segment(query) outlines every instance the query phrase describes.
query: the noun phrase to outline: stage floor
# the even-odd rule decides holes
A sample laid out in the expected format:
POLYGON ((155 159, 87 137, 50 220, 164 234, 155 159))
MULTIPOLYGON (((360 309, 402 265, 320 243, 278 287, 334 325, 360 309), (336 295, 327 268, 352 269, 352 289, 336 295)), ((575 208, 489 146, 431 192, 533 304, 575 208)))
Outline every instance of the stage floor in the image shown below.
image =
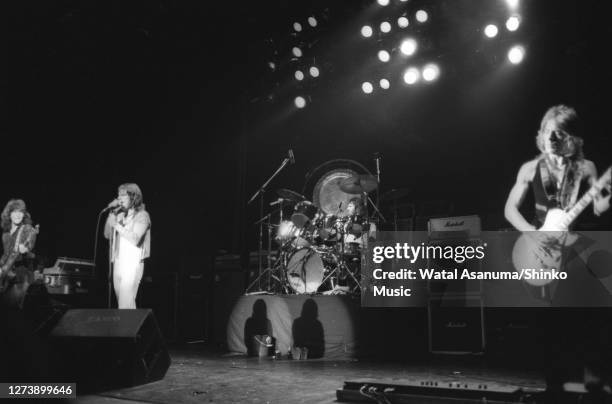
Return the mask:
POLYGON ((172 364, 163 380, 145 385, 79 397, 75 402, 91 404, 157 403, 331 403, 336 401, 336 390, 342 388, 345 381, 365 378, 404 381, 436 380, 470 382, 495 382, 527 388, 545 388, 545 383, 542 375, 537 372, 489 367, 480 357, 465 358, 444 356, 417 363, 382 363, 355 361, 307 360, 303 361, 283 359, 279 360, 252 358, 243 356, 227 355, 196 347, 188 349, 171 349, 172 364))

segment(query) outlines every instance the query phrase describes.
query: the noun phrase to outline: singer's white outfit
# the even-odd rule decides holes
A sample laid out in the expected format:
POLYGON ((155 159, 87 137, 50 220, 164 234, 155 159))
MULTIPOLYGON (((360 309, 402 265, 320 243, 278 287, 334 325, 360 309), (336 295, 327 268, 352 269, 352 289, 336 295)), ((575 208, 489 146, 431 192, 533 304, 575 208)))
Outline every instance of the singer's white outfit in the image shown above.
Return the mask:
POLYGON ((146 211, 142 210, 127 216, 123 211, 116 216, 117 223, 124 226, 124 231, 120 233, 108 225, 108 220, 105 229, 105 234, 111 243, 111 260, 113 263, 113 281, 115 293, 118 301, 118 308, 122 309, 131 308, 136 308, 136 298, 140 282, 142 278, 144 267, 144 260, 150 255, 150 231, 151 223, 149 215, 146 211), (128 238, 127 235, 134 235, 134 227, 137 223, 147 229, 140 239, 135 244, 133 239, 128 238))

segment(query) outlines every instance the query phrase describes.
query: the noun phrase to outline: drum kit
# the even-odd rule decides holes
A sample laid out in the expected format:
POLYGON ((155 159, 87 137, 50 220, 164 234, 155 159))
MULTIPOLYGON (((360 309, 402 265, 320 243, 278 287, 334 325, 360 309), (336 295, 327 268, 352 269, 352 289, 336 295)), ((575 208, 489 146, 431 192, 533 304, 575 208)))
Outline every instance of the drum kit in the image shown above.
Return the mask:
POLYGON ((322 178, 314 188, 313 201, 307 199, 304 195, 289 189, 277 189, 278 200, 268 204, 276 209, 256 222, 268 227, 269 240, 277 246, 277 254, 269 254, 268 267, 248 288, 247 293, 267 275, 268 283, 266 292, 305 294, 321 293, 328 294, 343 294, 360 293, 360 279, 362 254, 369 241, 375 237, 376 226, 367 213, 368 201, 377 212, 378 210, 368 195, 378 188, 378 181, 376 177, 368 174, 360 174, 351 170, 334 170, 322 178))

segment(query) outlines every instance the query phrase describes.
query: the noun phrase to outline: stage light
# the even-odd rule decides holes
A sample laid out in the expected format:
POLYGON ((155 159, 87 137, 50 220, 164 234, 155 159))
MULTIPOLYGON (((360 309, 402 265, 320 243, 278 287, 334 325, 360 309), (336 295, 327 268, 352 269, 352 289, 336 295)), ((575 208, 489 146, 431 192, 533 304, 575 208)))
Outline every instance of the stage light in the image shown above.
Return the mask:
POLYGON ((410 85, 414 84, 419 80, 420 74, 418 69, 414 67, 409 67, 405 72, 403 76, 403 78, 406 84, 410 85))
POLYGON ((422 76, 424 80, 430 82, 436 80, 439 76, 440 72, 439 68, 436 64, 430 63, 432 64, 427 64, 423 69, 422 76))
POLYGON ((309 70, 311 76, 316 78, 317 77, 318 77, 320 73, 318 68, 315 66, 311 66, 309 70))
POLYGON ((428 19, 428 14, 426 11, 422 10, 418 10, 415 15, 418 22, 423 23, 427 21, 428 19))
POLYGON ((304 78, 304 74, 301 70, 297 70, 294 75, 295 77, 298 81, 302 81, 304 78))
POLYGON ((400 46, 400 50, 404 55, 409 56, 413 55, 416 51, 417 49, 417 41, 411 38, 408 38, 404 40, 400 46))
POLYGON ((373 31, 371 27, 372 26, 366 25, 361 28, 361 34, 362 36, 367 38, 372 36, 373 32, 373 31))
POLYGON ((383 89, 389 89, 390 87, 390 82, 386 79, 381 79, 379 83, 380 87, 383 89))
POLYGON ((306 100, 301 96, 297 96, 294 101, 295 104, 297 108, 304 108, 306 105, 306 100))
POLYGON ((378 57, 381 62, 388 62, 390 59, 390 54, 386 50, 382 50, 378 52, 378 57))
POLYGON ((382 6, 387 6, 389 4, 389 0, 377 0, 378 4, 382 6))
POLYGON ((369 82, 366 82, 362 83, 362 91, 367 94, 368 94, 372 93, 373 89, 373 87, 371 83, 369 82))
POLYGON ((300 57, 303 55, 301 49, 298 47, 293 47, 292 50, 292 52, 294 56, 299 58, 300 57))
POLYGON ((517 64, 521 63, 524 58, 525 54, 525 50, 522 46, 518 45, 516 45, 510 49, 507 56, 509 61, 513 64, 517 64))
POLYGON ((515 9, 517 8, 519 4, 519 0, 506 0, 506 2, 511 9, 515 9))
POLYGON ((405 2, 409 0, 407 0, 400 0, 400 2, 405 2))
POLYGON ((493 38, 494 37, 498 34, 498 30, 497 26, 493 24, 490 24, 486 26, 484 30, 485 35, 489 38, 493 38))
POLYGON ((400 28, 405 28, 409 26, 409 19, 404 16, 398 18, 397 23, 400 28))
POLYGON ((268 67, 271 69, 269 70, 275 71, 276 69, 276 64, 274 62, 270 61, 269 63, 268 61, 268 67))
POLYGON ((311 27, 316 27, 318 23, 317 22, 316 18, 314 16, 310 16, 309 18, 308 16, 308 22, 311 27))
POLYGON ((389 22, 385 21, 380 24, 380 28, 381 32, 386 33, 387 33, 391 31, 391 25, 389 22))
POLYGON ((506 28, 510 31, 515 31, 519 28, 520 24, 520 17, 515 15, 510 17, 509 17, 506 22, 506 28))
POLYGON ((302 25, 298 22, 294 22, 293 27, 293 29, 297 32, 301 32, 302 30, 302 25))

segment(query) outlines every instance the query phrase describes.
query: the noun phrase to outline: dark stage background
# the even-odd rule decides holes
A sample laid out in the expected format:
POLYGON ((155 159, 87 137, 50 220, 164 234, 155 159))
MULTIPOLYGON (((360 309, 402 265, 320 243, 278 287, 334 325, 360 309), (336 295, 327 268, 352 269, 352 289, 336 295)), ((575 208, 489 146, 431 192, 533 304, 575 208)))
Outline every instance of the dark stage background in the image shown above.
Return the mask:
MULTIPOLYGON (((612 80, 607 60, 611 30, 605 2, 544 0, 522 2, 523 25, 516 35, 487 43, 480 29, 493 17, 503 24, 508 13, 502 0, 407 2, 411 10, 423 5, 430 11, 431 23, 423 28, 409 27, 423 43, 422 58, 440 63, 443 76, 434 84, 412 88, 400 84, 401 65, 389 66, 392 88, 384 95, 380 90, 368 96, 361 92, 361 81, 378 77, 383 70, 374 56, 378 47, 360 37, 359 30, 364 21, 380 21, 375 2, 354 0, 298 2, 43 1, 27 0, 1 6, 8 22, 9 50, 5 62, 3 109, 8 118, 3 137, 3 176, 0 199, 23 198, 41 230, 36 249, 51 264, 57 255, 92 258, 97 213, 115 196, 118 184, 134 181, 140 185, 153 223, 152 256, 146 270, 150 273, 207 271, 218 250, 237 252, 255 249, 257 207, 244 208, 247 198, 269 177, 292 147, 297 161, 272 182, 265 203, 274 200, 277 187, 301 191, 307 170, 336 157, 357 160, 374 172, 373 152, 382 155, 382 191, 409 186, 412 201, 444 200, 455 204, 454 214, 482 214, 486 230, 504 228, 503 204, 521 163, 537 154, 534 139, 543 111, 553 104, 568 103, 576 107, 584 123, 587 155, 601 170, 610 162, 609 101, 612 80), (303 21, 312 13, 320 18, 319 28, 303 38, 309 45, 306 58, 315 57, 322 69, 320 79, 297 86, 289 58, 293 20, 303 21), (520 66, 510 67, 505 60, 506 48, 515 41, 525 44, 528 56, 520 66), (297 111, 291 100, 300 93, 309 95, 309 106, 297 111), (273 59, 276 72, 267 66, 273 59)), ((102 252, 99 267, 105 268, 102 252)))

